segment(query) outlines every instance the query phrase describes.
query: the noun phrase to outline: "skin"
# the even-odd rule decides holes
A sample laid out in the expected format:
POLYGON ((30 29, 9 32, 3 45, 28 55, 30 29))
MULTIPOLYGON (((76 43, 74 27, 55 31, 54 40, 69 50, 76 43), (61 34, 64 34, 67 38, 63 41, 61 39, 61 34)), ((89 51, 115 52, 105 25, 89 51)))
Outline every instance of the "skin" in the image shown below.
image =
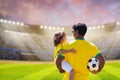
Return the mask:
MULTIPOLYGON (((100 55, 96 57, 99 61, 99 70, 97 71, 90 71, 91 73, 96 74, 100 72, 104 66, 105 64, 105 60, 103 56, 101 55, 103 54, 100 55)), ((78 38, 84 38, 84 36, 78 34, 78 31, 73 31, 73 34, 75 39, 78 38)))
MULTIPOLYGON (((96 57, 99 61, 99 70, 97 71, 90 71, 91 73, 96 74, 100 72, 104 66, 105 64, 105 60, 103 56, 101 55, 103 54, 100 55, 96 57)), ((60 73, 64 73, 65 71, 62 69, 61 64, 61 63, 64 58, 60 56, 59 55, 56 61, 56 65, 58 69, 60 72, 60 73)), ((73 34, 75 39, 78 38, 84 38, 84 36, 78 34, 78 33, 77 29, 76 31, 73 31, 73 34)))
MULTIPOLYGON (((57 60, 56 61, 56 65, 60 73, 64 73, 65 72, 61 67, 62 60, 65 58, 63 58, 58 56, 57 60), (57 65, 58 64, 60 65, 57 65)), ((73 49, 69 49, 71 50, 60 50, 59 53, 61 54, 65 54, 70 52, 71 53, 75 53, 77 51, 73 49)), ((73 68, 70 72, 69 79, 67 80, 73 80, 74 72, 73 68)), ((65 36, 61 39, 60 43, 65 44, 67 41, 66 35, 63 35, 65 36)))
POLYGON ((96 57, 99 61, 99 70, 97 71, 90 71, 91 73, 96 74, 100 72, 104 66, 105 64, 105 60, 103 56, 101 55, 103 54, 100 55, 96 57))
POLYGON ((56 65, 60 73, 65 73, 65 72, 62 68, 61 62, 65 59, 64 58, 60 56, 58 56, 56 60, 56 65))

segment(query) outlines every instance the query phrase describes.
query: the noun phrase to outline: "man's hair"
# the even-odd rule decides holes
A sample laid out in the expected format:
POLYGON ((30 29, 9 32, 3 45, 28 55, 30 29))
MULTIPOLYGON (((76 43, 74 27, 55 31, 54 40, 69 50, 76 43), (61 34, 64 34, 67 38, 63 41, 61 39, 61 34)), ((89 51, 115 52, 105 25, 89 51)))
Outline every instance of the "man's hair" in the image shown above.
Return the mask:
POLYGON ((54 34, 53 43, 54 41, 54 46, 56 46, 60 43, 61 39, 65 36, 65 33, 63 32, 58 32, 54 34))
POLYGON ((82 23, 77 23, 79 24, 73 25, 72 29, 75 31, 78 31, 78 34, 84 36, 85 35, 87 31, 87 27, 86 24, 82 23))

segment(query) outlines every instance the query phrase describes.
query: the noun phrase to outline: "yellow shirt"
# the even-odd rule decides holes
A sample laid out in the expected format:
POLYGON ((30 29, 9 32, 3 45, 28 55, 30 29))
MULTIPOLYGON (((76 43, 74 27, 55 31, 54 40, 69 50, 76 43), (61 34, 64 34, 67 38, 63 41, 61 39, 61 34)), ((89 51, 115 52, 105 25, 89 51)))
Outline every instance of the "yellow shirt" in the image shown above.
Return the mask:
MULTIPOLYGON (((60 43, 54 48, 54 63, 56 59, 59 53, 58 54, 59 50, 63 49, 63 46, 69 46, 69 43, 65 43, 64 45, 60 43)), ((67 49, 66 48, 66 50, 67 50, 67 49)))
MULTIPOLYGON (((76 50, 76 53, 74 54, 62 54, 65 56, 65 60, 70 63, 70 64, 74 70, 75 72, 74 76, 74 80, 89 80, 89 72, 87 68, 87 64, 89 59, 93 56, 95 56, 99 53, 100 53, 99 49, 93 44, 85 40, 79 40, 81 39, 77 40, 79 39, 76 40, 73 42, 68 46, 68 45, 63 47, 63 49, 71 49, 72 48, 76 50)), ((69 74, 70 73, 65 73, 64 78, 64 80, 68 80, 69 74)))
POLYGON ((56 59, 57 58, 58 52, 62 47, 62 44, 58 44, 54 49, 54 63, 56 59))

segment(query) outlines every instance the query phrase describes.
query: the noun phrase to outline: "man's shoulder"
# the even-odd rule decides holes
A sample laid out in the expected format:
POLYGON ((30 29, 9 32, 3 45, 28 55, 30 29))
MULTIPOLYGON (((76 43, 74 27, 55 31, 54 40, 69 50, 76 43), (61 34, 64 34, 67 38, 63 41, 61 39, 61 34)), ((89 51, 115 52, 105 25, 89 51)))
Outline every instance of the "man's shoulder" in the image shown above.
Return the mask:
POLYGON ((92 47, 96 46, 95 45, 95 44, 89 41, 85 40, 86 44, 91 46, 92 47))
POLYGON ((74 40, 68 43, 71 45, 74 44, 76 41, 77 40, 74 40))
POLYGON ((66 45, 69 46, 67 45, 72 46, 80 44, 79 43, 83 45, 84 44, 86 46, 92 47, 96 47, 97 46, 93 43, 87 40, 83 40, 82 43, 80 40, 80 42, 77 40, 73 40, 72 42, 68 42, 70 43, 66 45))
POLYGON ((90 49, 98 49, 99 50, 97 46, 93 43, 88 41, 88 46, 89 44, 90 49))

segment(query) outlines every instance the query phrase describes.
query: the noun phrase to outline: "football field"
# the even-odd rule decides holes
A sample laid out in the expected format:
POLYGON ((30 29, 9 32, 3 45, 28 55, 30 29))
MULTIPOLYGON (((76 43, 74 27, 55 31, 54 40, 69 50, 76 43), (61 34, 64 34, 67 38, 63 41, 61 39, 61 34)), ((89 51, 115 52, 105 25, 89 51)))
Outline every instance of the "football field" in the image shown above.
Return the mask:
MULTIPOLYGON (((53 63, 51 62, 33 62, 17 61, 4 61, 0 60, 0 80, 62 80, 63 76, 63 74, 60 74, 53 63)), ((98 74, 94 75, 95 74, 90 74, 90 80, 120 80, 120 61, 108 61, 110 62, 106 62, 106 64, 103 70, 98 74)))

